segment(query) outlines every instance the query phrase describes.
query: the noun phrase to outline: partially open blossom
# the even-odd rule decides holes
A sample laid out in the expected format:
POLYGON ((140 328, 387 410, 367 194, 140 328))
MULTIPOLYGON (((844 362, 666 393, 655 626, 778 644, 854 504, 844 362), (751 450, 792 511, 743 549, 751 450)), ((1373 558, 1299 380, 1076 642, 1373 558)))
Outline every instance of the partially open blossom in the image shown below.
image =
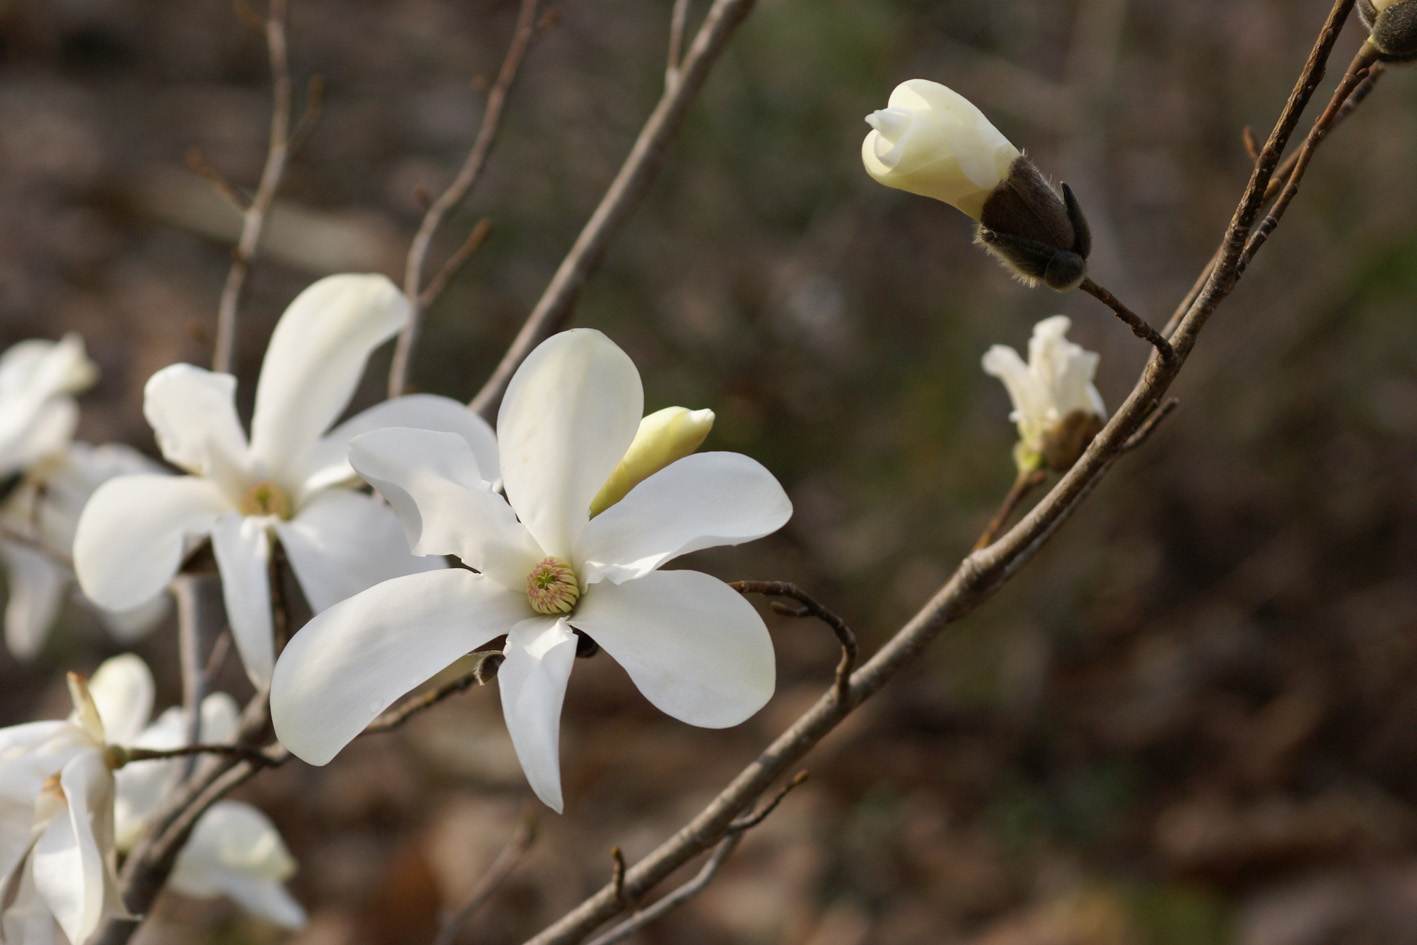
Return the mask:
POLYGON ((126 915, 116 892, 114 813, 115 782, 107 746, 134 737, 150 710, 153 695, 152 680, 141 660, 123 656, 106 662, 90 681, 75 673, 68 676, 74 711, 67 720, 31 723, 0 729, 0 888, 9 890, 0 919, 0 934, 5 942, 52 942, 56 922, 70 943, 83 945, 105 915, 126 915))
POLYGON ((591 504, 590 510, 593 517, 622 498, 636 485, 655 472, 697 450, 712 429, 715 417, 713 411, 705 409, 691 411, 686 408, 677 406, 663 408, 644 417, 629 448, 591 504))
POLYGON ((1379 59, 1390 62, 1408 62, 1417 60, 1417 0, 1358 0, 1357 7, 1361 19, 1370 31, 1370 45, 1377 51, 1379 59))
MULTIPOLYGON (((168 881, 169 890, 197 898, 227 897, 249 912, 282 927, 294 929, 305 925, 306 913, 283 886, 298 866, 273 823, 259 810, 243 802, 222 799, 202 814, 178 855, 168 881)), ((116 772, 115 834, 117 850, 127 853, 151 826, 151 820, 164 803, 183 759, 130 762, 116 772)), ((235 701, 225 693, 212 693, 202 700, 200 734, 202 742, 224 744, 234 740, 240 713, 235 701)), ((188 743, 187 719, 180 708, 169 708, 124 746, 172 750, 188 743)))
POLYGON ((912 79, 898 85, 890 96, 887 108, 872 112, 865 120, 873 128, 862 144, 862 158, 866 171, 881 184, 949 203, 978 221, 988 196, 1008 177, 1011 167, 1021 153, 992 124, 976 106, 948 87, 928 80, 912 79))
MULTIPOLYGON (((136 451, 122 444, 91 445, 71 442, 61 450, 31 465, 0 504, 0 521, 7 535, 0 538, 0 561, 6 572, 8 594, 4 614, 4 642, 16 659, 31 660, 43 645, 75 576, 66 561, 70 557, 80 512, 98 486, 116 476, 157 471, 157 465, 136 451)), ((154 627, 168 611, 168 597, 163 594, 130 610, 119 612, 99 610, 100 618, 119 641, 130 642, 154 627)))
POLYGON ((1087 351, 1065 338, 1071 324, 1068 318, 1059 314, 1037 323, 1030 340, 1027 365, 1014 349, 1000 345, 992 346, 983 357, 983 370, 1003 381, 1014 408, 1009 418, 1017 424, 1020 440, 1016 455, 1021 469, 1026 471, 1045 467, 1059 472, 1070 468, 1102 426, 1107 411, 1093 382, 1099 358, 1096 353, 1087 351))
POLYGON ((74 544, 74 565, 84 593, 101 606, 121 611, 151 598, 175 575, 191 538, 210 536, 235 644, 251 681, 260 688, 269 680, 274 654, 268 565, 273 542, 278 540, 309 604, 317 612, 383 579, 444 566, 439 558, 414 558, 403 544, 397 519, 380 500, 357 491, 358 481, 346 458, 347 444, 356 434, 388 425, 449 431, 491 468, 496 466, 495 439, 487 424, 456 401, 424 394, 390 399, 328 430, 350 402, 371 351, 402 329, 409 315, 407 300, 387 278, 374 275, 341 275, 320 280, 300 294, 281 317, 269 343, 257 388, 249 443, 233 403, 235 378, 181 363, 162 369, 146 384, 144 409, 165 458, 189 475, 139 475, 116 478, 100 487, 82 512, 74 544))
POLYGON ((973 104, 946 86, 928 80, 912 79, 898 85, 885 108, 866 117, 872 129, 862 144, 863 163, 868 173, 881 184, 944 201, 977 220, 976 240, 1027 285, 1042 283, 1058 291, 1073 289, 1083 280, 1091 247, 1090 233, 1078 202, 1066 184, 1056 191, 1031 161, 1014 147, 973 104))
POLYGON ((413 575, 385 582, 318 615, 293 637, 277 664, 270 691, 275 733, 294 754, 313 764, 324 764, 395 700, 461 656, 505 634, 504 659, 497 676, 505 718, 521 765, 538 797, 558 812, 562 807, 558 749, 561 706, 581 634, 605 650, 657 708, 691 724, 715 728, 737 724, 758 710, 774 691, 775 671, 771 639, 755 609, 721 581, 695 571, 658 569, 679 554, 758 538, 780 528, 792 512, 790 502, 772 475, 755 461, 734 453, 695 453, 655 471, 594 519, 589 506, 629 448, 641 423, 643 394, 638 373, 627 355, 596 330, 579 329, 550 337, 527 358, 509 384, 498 418, 499 467, 485 467, 461 439, 443 433, 390 428, 363 435, 351 443, 351 463, 395 507, 417 554, 454 554, 470 567, 413 575), (506 499, 490 490, 499 468, 506 499))

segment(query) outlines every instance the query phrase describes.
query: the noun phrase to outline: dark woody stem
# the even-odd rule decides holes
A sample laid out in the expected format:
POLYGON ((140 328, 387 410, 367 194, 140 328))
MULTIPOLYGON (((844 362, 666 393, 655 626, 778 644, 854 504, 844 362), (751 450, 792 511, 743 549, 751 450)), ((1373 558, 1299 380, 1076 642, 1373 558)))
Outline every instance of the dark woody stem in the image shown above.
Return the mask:
POLYGON ((1046 472, 1042 470, 1031 471, 1021 471, 994 516, 976 541, 971 551, 979 551, 992 544, 1013 513, 1030 492, 1046 480, 1046 472))
POLYGON ((1079 285, 1079 289, 1093 296, 1106 305, 1124 322, 1128 325, 1136 336, 1152 344, 1157 350, 1163 363, 1169 368, 1176 363, 1176 355, 1171 345, 1159 332, 1143 319, 1128 308, 1110 292, 1093 281, 1090 277, 1086 277, 1079 285))

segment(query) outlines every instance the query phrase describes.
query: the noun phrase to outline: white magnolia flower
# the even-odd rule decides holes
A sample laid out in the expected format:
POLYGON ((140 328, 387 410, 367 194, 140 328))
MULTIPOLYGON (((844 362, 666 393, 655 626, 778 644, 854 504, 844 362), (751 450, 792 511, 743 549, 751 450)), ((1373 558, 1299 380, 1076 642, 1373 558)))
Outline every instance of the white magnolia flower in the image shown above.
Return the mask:
POLYGON ((64 448, 71 439, 78 422, 78 407, 71 395, 91 385, 96 377, 96 368, 86 357, 81 339, 71 333, 58 342, 37 339, 22 341, 0 354, 0 479, 8 478, 64 448))
POLYGON ((755 539, 778 529, 790 517, 791 504, 772 475, 752 459, 733 453, 691 454, 649 476, 594 519, 588 507, 628 449, 640 424, 643 394, 638 372, 625 354, 599 332, 582 329, 556 335, 536 349, 513 377, 498 415, 498 436, 505 500, 487 486, 497 470, 482 464, 462 440, 445 434, 391 428, 364 435, 351 444, 351 463, 394 505, 417 554, 455 554, 470 568, 415 575, 386 582, 324 612, 293 637, 276 668, 270 695, 276 733, 293 753, 311 763, 323 765, 392 702, 464 654, 507 634, 498 680, 504 714, 518 758, 537 796, 559 812, 562 808, 558 748, 561 706, 581 631, 612 656, 654 705, 678 719, 708 728, 736 725, 758 710, 774 691, 775 671, 771 640, 757 611, 724 583, 699 572, 658 570, 665 562, 691 551, 755 539))
POLYGON ((107 746, 134 737, 151 711, 153 679, 137 657, 120 657, 107 661, 89 682, 76 673, 68 676, 75 712, 65 721, 37 722, 0 729, 0 889, 11 890, 0 918, 0 936, 7 942, 54 942, 56 922, 70 943, 83 944, 106 915, 127 915, 118 898, 114 862, 114 780, 107 746))
MULTIPOLYGON (((10 534, 27 538, 29 542, 0 537, 0 561, 7 573, 8 598, 4 615, 5 646, 20 660, 31 660, 42 647, 74 578, 72 570, 65 562, 70 556, 80 512, 98 486, 116 476, 156 471, 156 465, 133 449, 121 444, 91 445, 71 442, 62 451, 32 465, 0 506, 0 524, 10 534)), ((168 599, 163 594, 131 611, 99 613, 117 640, 131 642, 152 628, 167 612, 168 599)))
MULTIPOLYGON (((240 801, 220 800, 201 815, 176 860, 168 881, 168 889, 197 898, 225 896, 255 915, 288 929, 303 927, 307 914, 282 885, 295 873, 297 865, 272 821, 258 809, 240 801)), ((149 829, 152 818, 165 801, 182 759, 129 763, 116 773, 115 833, 117 850, 127 853, 149 829)), ((202 700, 200 738, 205 743, 231 743, 238 727, 239 710, 234 700, 225 693, 212 693, 202 700)), ((187 722, 180 708, 167 709, 129 744, 151 749, 175 749, 188 743, 187 722)))
POLYGON ((1037 323, 1029 343, 1029 357, 1027 365, 1013 348, 994 344, 982 358, 983 370, 1003 381, 1014 408, 1010 417, 1018 426, 1022 461, 1044 462, 1051 468, 1068 469, 1106 418, 1106 409, 1093 382, 1099 357, 1065 338, 1072 322, 1060 314, 1037 323))
POLYGON ((181 363, 161 370, 146 384, 144 409, 165 458, 190 476, 141 475, 118 478, 100 486, 80 517, 74 548, 75 567, 83 592, 101 606, 122 611, 156 595, 177 572, 190 536, 210 536, 236 647, 255 686, 268 682, 274 658, 268 565, 272 541, 278 539, 311 608, 317 612, 383 579, 444 566, 440 558, 414 558, 403 544, 394 514, 377 498, 362 493, 346 459, 347 443, 358 433, 389 425, 443 430, 457 435, 482 462, 495 464, 495 439, 485 422, 451 399, 418 394, 386 401, 325 432, 348 405, 371 352, 403 327, 410 311, 403 295, 383 276, 345 275, 324 278, 301 293, 285 312, 271 337, 258 383, 249 444, 233 404, 235 378, 181 363))
POLYGON ((883 185, 944 201, 978 221, 987 198, 1007 177, 1020 152, 989 121, 975 105, 946 86, 923 79, 911 79, 897 86, 888 100, 888 107, 865 117, 872 130, 863 141, 862 158, 866 171, 883 185))

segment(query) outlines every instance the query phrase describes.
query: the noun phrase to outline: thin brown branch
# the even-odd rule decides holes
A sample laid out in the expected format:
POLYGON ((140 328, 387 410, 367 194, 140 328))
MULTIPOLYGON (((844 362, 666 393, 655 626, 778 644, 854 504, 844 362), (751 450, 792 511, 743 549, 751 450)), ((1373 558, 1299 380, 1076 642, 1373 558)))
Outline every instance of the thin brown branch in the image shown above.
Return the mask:
POLYGON ((617 845, 610 850, 612 862, 612 877, 611 884, 617 899, 622 908, 628 908, 631 904, 624 894, 624 880, 626 869, 626 862, 622 849, 617 845))
POLYGON ((469 151, 458 173, 446 189, 430 204, 410 245, 405 267, 404 290, 411 307, 409 318, 397 341, 389 374, 388 397, 396 397, 405 393, 413 349, 420 330, 425 303, 422 285, 423 272, 433 238, 446 216, 460 204, 478 181, 489 157, 501 125, 506 103, 527 52, 539 33, 537 21, 538 0, 521 0, 518 18, 498 75, 489 91, 479 128, 469 151))
POLYGON ((833 632, 842 650, 842 654, 835 672, 834 691, 839 699, 849 698, 848 680, 859 658, 859 646, 854 634, 844 620, 795 584, 781 581, 734 581, 728 585, 741 593, 753 593, 765 596, 792 599, 798 603, 798 607, 786 607, 777 601, 773 601, 773 610, 788 616, 799 617, 812 616, 826 624, 833 632))
POLYGON ((262 749, 244 745, 232 744, 206 744, 198 743, 170 749, 152 749, 139 747, 117 748, 120 758, 124 764, 147 761, 183 758, 192 758, 205 754, 229 756, 267 767, 276 766, 284 762, 284 756, 274 755, 262 749))
POLYGON ((665 81, 666 88, 672 87, 678 80, 680 71, 687 17, 688 0, 675 0, 671 15, 665 81))
POLYGON ((1129 326, 1135 335, 1151 344, 1157 351, 1163 363, 1169 368, 1175 365, 1175 354, 1170 344, 1156 329, 1126 306, 1110 292, 1089 277, 1083 279, 1078 288, 1097 299, 1110 308, 1119 319, 1129 326))
POLYGON ((453 914, 441 921, 439 931, 432 945, 452 945, 460 930, 491 897, 511 875, 522 858, 534 841, 536 832, 536 810, 528 804, 523 810, 516 827, 507 842, 482 877, 466 902, 453 914))
POLYGON ((286 168, 288 158, 292 100, 285 26, 286 16, 286 0, 270 0, 264 27, 273 85, 273 104, 267 155, 257 188, 243 214, 242 230, 232 254, 232 262, 218 305, 216 335, 212 362, 214 372, 231 372, 233 363, 237 315, 252 261, 255 257, 270 209, 286 168))
POLYGON ((678 82, 666 88, 638 136, 622 166, 497 367, 469 406, 490 420, 513 373, 533 348, 567 323, 587 281, 599 265, 611 243, 659 173, 667 148, 681 127, 689 109, 730 36, 754 6, 755 0, 715 0, 682 61, 678 82))
POLYGON ((1121 452, 1129 452, 1143 445, 1147 442, 1158 427, 1179 405, 1179 400, 1175 398, 1169 398, 1149 415, 1142 424, 1121 447, 1121 452))
MULTIPOLYGON (((692 858, 719 842, 733 821, 785 771, 800 760, 862 702, 877 692, 949 625, 967 615, 996 592, 1025 565, 1090 494, 1148 418, 1177 375, 1209 316, 1231 291, 1240 276, 1235 267, 1279 157, 1316 85, 1353 0, 1337 0, 1263 151, 1229 225, 1216 269, 1177 327, 1175 368, 1163 369, 1160 352, 1154 354, 1130 394, 1078 460, 1039 503, 995 543, 966 557, 938 592, 863 665, 849 676, 849 699, 839 699, 835 690, 824 695, 769 745, 697 815, 626 872, 623 893, 632 899, 643 895, 692 858)), ((607 885, 529 941, 529 945, 566 945, 583 941, 589 933, 622 910, 614 889, 607 885)))
POLYGON ((239 213, 245 213, 248 205, 247 200, 238 193, 236 189, 206 158, 198 148, 192 147, 186 153, 186 160, 190 169, 204 179, 212 188, 217 196, 239 213))
POLYGON ((466 691, 476 685, 485 685, 495 674, 495 665, 500 663, 500 654, 486 650, 476 666, 470 671, 435 688, 406 701, 386 711, 373 721, 361 732, 360 737, 392 731, 402 726, 411 718, 452 696, 466 691))
POLYGON ((972 551, 979 551, 992 543, 1017 508, 1026 497, 1031 492, 1046 480, 1046 472, 1040 470, 1021 471, 995 514, 974 544, 972 551))
POLYGON ((770 816, 790 793, 809 779, 809 775, 806 769, 798 772, 774 795, 772 799, 757 812, 740 818, 732 822, 727 829, 731 833, 742 833, 759 825, 770 816))
POLYGON ((288 149, 290 154, 297 154, 309 140, 323 112, 325 86, 323 77, 314 74, 307 82, 305 108, 289 136, 288 149))
POLYGON ((490 220, 483 217, 473 228, 468 237, 455 253, 449 258, 421 294, 419 301, 420 308, 426 309, 438 298, 451 280, 481 247, 491 233, 492 227, 490 220))
MULTIPOLYGON (((170 590, 175 599, 182 689, 182 706, 186 731, 185 741, 190 745, 200 744, 201 740, 201 704, 206 695, 207 678, 201 655, 203 635, 202 603, 204 575, 179 574, 170 582, 170 590)), ((191 775, 197 757, 193 754, 188 759, 181 776, 185 778, 191 775)))

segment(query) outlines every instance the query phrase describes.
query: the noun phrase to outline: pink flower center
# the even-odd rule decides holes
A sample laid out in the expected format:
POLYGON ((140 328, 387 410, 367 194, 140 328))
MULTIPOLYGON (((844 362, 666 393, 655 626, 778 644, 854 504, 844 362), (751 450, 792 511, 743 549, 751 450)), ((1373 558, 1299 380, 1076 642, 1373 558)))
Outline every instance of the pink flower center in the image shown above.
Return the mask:
POLYGON ((567 563, 555 557, 547 557, 533 568, 527 579, 527 597, 534 611, 542 614, 553 615, 568 613, 574 608, 580 594, 577 576, 567 563))

